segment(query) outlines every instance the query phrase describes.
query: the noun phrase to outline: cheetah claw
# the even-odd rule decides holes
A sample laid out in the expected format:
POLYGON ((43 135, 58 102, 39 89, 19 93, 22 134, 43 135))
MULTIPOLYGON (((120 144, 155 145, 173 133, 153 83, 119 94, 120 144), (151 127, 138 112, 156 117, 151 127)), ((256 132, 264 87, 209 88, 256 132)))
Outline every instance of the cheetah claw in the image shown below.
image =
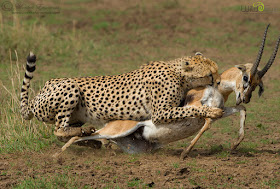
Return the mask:
POLYGON ((96 132, 96 129, 93 127, 85 127, 87 128, 82 128, 81 132, 81 136, 90 136, 91 134, 96 132))

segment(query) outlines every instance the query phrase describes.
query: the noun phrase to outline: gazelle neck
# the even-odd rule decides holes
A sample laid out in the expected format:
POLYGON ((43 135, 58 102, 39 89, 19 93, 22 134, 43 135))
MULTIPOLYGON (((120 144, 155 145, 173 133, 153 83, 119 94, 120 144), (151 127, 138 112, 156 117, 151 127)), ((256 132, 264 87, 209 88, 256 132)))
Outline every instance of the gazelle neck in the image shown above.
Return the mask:
POLYGON ((228 97, 235 89, 235 82, 233 81, 225 80, 221 80, 221 82, 219 86, 218 87, 219 92, 221 93, 223 97, 225 102, 227 101, 228 97))
POLYGON ((240 81, 237 79, 240 77, 240 73, 242 74, 240 70, 238 68, 234 67, 227 70, 221 74, 221 81, 219 86, 218 87, 219 90, 222 95, 223 95, 225 103, 227 101, 228 97, 232 92, 236 91, 236 82, 240 81))

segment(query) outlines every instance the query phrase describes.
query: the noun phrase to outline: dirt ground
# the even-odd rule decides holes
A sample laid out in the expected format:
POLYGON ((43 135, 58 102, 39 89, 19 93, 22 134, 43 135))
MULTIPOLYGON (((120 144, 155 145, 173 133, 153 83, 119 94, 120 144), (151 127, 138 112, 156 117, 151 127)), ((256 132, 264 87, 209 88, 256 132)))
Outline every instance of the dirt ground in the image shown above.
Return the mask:
POLYGON ((268 188, 273 185, 265 185, 264 181, 271 182, 275 179, 279 178, 280 165, 279 160, 279 150, 280 144, 275 145, 271 144, 264 148, 253 153, 249 152, 243 153, 238 151, 232 152, 228 157, 217 157, 215 154, 227 149, 219 148, 215 151, 199 149, 195 149, 185 161, 179 159, 181 150, 174 150, 172 145, 167 148, 161 149, 152 154, 131 155, 125 154, 118 150, 114 149, 106 150, 107 149, 95 150, 82 147, 73 147, 68 150, 57 159, 52 158, 52 155, 59 150, 59 146, 54 145, 48 150, 38 153, 33 152, 8 155, 2 155, 0 158, 0 171, 6 175, 1 174, 0 179, 0 188, 6 188, 16 184, 27 178, 38 178, 56 174, 65 174, 70 177, 78 177, 77 183, 80 189, 87 184, 93 188, 113 188, 117 186, 121 188, 144 188, 148 187, 163 188, 233 188, 268 188))
MULTIPOLYGON (((182 143, 189 144, 190 139, 173 143, 150 154, 129 155, 122 152, 115 147, 111 149, 93 149, 85 147, 71 146, 57 159, 51 157, 55 152, 59 151, 63 144, 56 142, 50 147, 39 152, 32 152, 28 151, 9 154, 0 154, 0 188, 10 188, 21 183, 25 180, 45 178, 50 182, 60 182, 51 180, 54 175, 63 175, 63 181, 75 182, 71 185, 77 188, 146 188, 150 187, 157 188, 276 188, 280 186, 280 150, 279 113, 277 121, 269 121, 262 117, 258 117, 258 123, 267 123, 269 130, 265 135, 253 137, 259 130, 254 124, 248 124, 245 129, 245 142, 258 143, 256 147, 241 146, 235 151, 229 153, 229 148, 225 148, 224 142, 229 140, 231 133, 222 133, 219 128, 211 127, 211 133, 212 137, 204 138, 204 142, 194 148, 188 157, 184 160, 180 160, 180 154, 183 150, 182 143), (261 140, 269 142, 260 143, 261 140)), ((188 16, 196 22, 185 24, 181 32, 176 33, 180 38, 190 31, 190 37, 196 37, 195 32, 185 28, 192 28, 198 20, 204 20, 200 26, 204 28, 211 27, 223 27, 230 32, 235 33, 234 29, 227 20, 238 20, 240 24, 238 30, 238 35, 248 32, 247 27, 241 28, 246 25, 247 20, 258 20, 264 23, 268 21, 274 26, 279 28, 279 20, 275 19, 280 13, 272 15, 267 14, 263 16, 250 16, 239 13, 230 13, 231 9, 226 9, 228 7, 238 6, 250 2, 239 1, 229 4, 219 1, 212 1, 212 3, 190 3, 189 7, 200 8, 192 13, 186 13, 180 8, 170 10, 167 16, 163 16, 164 26, 173 27, 178 19, 188 16), (205 20, 209 17, 221 18, 220 21, 205 24, 205 20), (208 12, 210 5, 219 4, 218 8, 208 12), (225 7, 225 11, 221 7, 225 7)), ((215 47, 211 48, 203 47, 201 50, 215 59, 233 65, 238 54, 216 52, 215 47)), ((278 87, 271 95, 280 97, 279 84, 270 84, 270 80, 279 79, 279 65, 275 69, 269 70, 269 75, 264 80, 265 86, 269 88, 278 87)), ((123 2, 114 4, 109 1, 99 4, 94 8, 114 7, 121 10, 127 4, 123 2)), ((126 23, 134 22, 145 26, 146 17, 136 17, 136 12, 134 18, 127 18, 126 23)), ((159 48, 163 43, 151 39, 151 44, 147 43, 148 39, 138 42, 145 47, 145 43, 159 48)), ((157 35, 173 35, 172 30, 157 30, 157 35)), ((86 21, 77 23, 77 28, 87 28, 90 24, 86 21)), ((238 116, 233 116, 231 125, 237 123, 238 116)), ((127 39, 126 43, 137 43, 136 39, 127 39)), ((152 17, 156 17, 159 12, 147 13, 152 17)), ((246 39, 241 46, 252 45, 246 39)), ((280 3, 274 5, 273 1, 269 1, 270 5, 280 7, 280 3)), ((231 43, 234 38, 229 37, 225 43, 231 43)), ((268 94, 263 97, 264 101, 269 98, 268 94)), ((225 63, 222 67, 230 68, 225 63)), ((72 12, 74 16, 80 12, 72 12)), ((86 2, 83 6, 89 6, 86 2)), ((219 29, 216 33, 219 37, 219 29)), ((143 51, 143 55, 149 52, 143 51)), ((239 125, 235 125, 236 131, 239 125)), ((84 66, 81 70, 88 68, 84 66)), ((184 50, 179 50, 179 54, 184 50)), ((244 56, 242 60, 248 58, 244 56)), ((65 27, 71 27, 66 24, 65 27)))

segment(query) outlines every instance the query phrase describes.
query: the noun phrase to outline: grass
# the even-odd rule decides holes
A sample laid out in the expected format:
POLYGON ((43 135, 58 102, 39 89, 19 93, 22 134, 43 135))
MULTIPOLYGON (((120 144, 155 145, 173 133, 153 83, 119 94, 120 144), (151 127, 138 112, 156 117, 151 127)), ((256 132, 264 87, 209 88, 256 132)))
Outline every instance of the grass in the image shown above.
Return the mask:
POLYGON ((50 176, 46 177, 32 178, 34 177, 27 178, 19 184, 13 188, 18 189, 23 189, 27 188, 34 189, 41 188, 39 189, 49 188, 47 189, 62 188, 84 188, 82 189, 90 188, 90 186, 86 185, 85 185, 81 187, 80 183, 77 183, 78 177, 72 175, 61 174, 57 174, 50 176))
POLYGON ((249 162, 245 160, 241 160, 241 161, 236 162, 236 164, 245 164, 249 162))
MULTIPOLYGON (((2 126, 0 132, 0 153, 5 153, 9 152, 30 150, 33 151, 38 151, 48 146, 53 143, 54 139, 52 133, 52 129, 46 125, 35 120, 29 121, 24 121, 21 117, 19 112, 20 104, 19 97, 18 95, 20 90, 18 86, 22 83, 21 78, 20 68, 18 60, 14 61, 12 59, 12 55, 10 50, 10 69, 6 71, 8 77, 10 81, 10 87, 1 82, 2 95, 5 96, 5 100, 3 100, 0 106, 1 114, 1 118, 0 122, 2 126)), ((17 54, 16 50, 14 54, 17 54)))
POLYGON ((257 151, 257 147, 261 144, 254 142, 242 142, 240 145, 239 150, 240 152, 247 153, 256 153, 257 151))
POLYGON ((136 154, 133 154, 129 155, 129 157, 128 162, 133 163, 138 161, 140 159, 136 156, 139 156, 136 154))
MULTIPOLYGON (((100 1, 76 0, 70 0, 62 4, 61 13, 56 15, 13 15, 6 12, 1 12, 0 27, 0 54, 1 58, 0 69, 0 153, 4 154, 31 151, 43 151, 58 140, 53 135, 53 125, 47 125, 36 120, 26 121, 21 118, 19 111, 19 95, 24 72, 25 58, 30 50, 34 51, 38 58, 38 66, 31 84, 30 98, 35 95, 48 79, 59 77, 70 77, 104 75, 114 75, 130 71, 151 60, 167 60, 179 57, 183 55, 193 55, 195 50, 204 51, 205 55, 216 61, 223 70, 236 64, 254 61, 265 25, 264 19, 259 20, 249 16, 239 17, 240 5, 222 7, 214 11, 221 11, 224 18, 216 15, 207 15, 207 19, 202 19, 200 15, 203 15, 198 7, 193 8, 190 4, 175 0, 164 0, 157 4, 151 4, 144 1, 140 4, 133 4, 117 7, 92 6, 100 1), (234 20, 229 24, 227 18, 234 13, 234 20), (77 8, 77 4, 81 5, 81 8, 77 8)), ((275 134, 279 129, 271 125, 279 125, 279 96, 280 88, 278 75, 271 75, 264 81, 265 91, 262 98, 257 98, 255 93, 250 104, 246 105, 248 112, 245 131, 245 139, 237 150, 242 153, 257 153, 259 148, 280 142, 275 134), (261 138, 264 134, 267 138, 261 138)), ((238 115, 217 121, 205 133, 194 148, 211 151, 209 155, 222 159, 232 156, 228 151, 231 143, 237 138, 239 126, 238 115)), ((56 175, 33 178, 27 178, 16 186, 16 188, 80 188, 79 182, 75 182, 81 178, 66 174, 56 175)), ((276 38, 279 34, 278 26, 271 26, 265 49, 262 65, 268 60, 276 38)), ((192 171, 202 173, 210 171, 199 166, 196 159, 188 160, 186 165, 190 166, 192 171)), ((147 187, 142 179, 135 178, 126 182, 126 187, 143 188, 147 187)), ((278 178, 261 182, 264 186, 277 188, 279 184, 278 178)), ((134 162, 141 161, 141 156, 127 155, 127 165, 134 166, 134 162)), ((188 181, 194 186, 198 186, 204 179, 200 178, 190 177, 188 181)), ((95 164, 94 169, 98 171, 110 171, 112 168, 95 164)), ((188 146, 189 142, 180 141, 170 148, 180 148, 188 146)), ((181 168, 182 162, 171 162, 168 167, 176 169, 181 168)), ((277 74, 280 70, 279 64, 274 64, 272 72, 277 74)), ((234 105, 234 96, 232 94, 227 105, 234 105)), ((242 160, 236 163, 240 165, 246 164, 249 160, 242 160)), ((116 184, 108 183, 108 188, 120 187, 116 184)), ((8 172, 0 172, 3 177, 8 172)), ((18 175, 24 174, 18 171, 18 175)), ((71 168, 61 168, 67 170, 71 168)))
POLYGON ((172 166, 173 168, 178 169, 180 166, 180 164, 178 163, 173 163, 172 166))
POLYGON ((267 181, 262 182, 264 183, 264 185, 268 186, 270 188, 278 188, 280 185, 280 180, 278 179, 270 179, 267 181))
POLYGON ((137 178, 136 178, 134 179, 133 179, 127 182, 127 187, 132 187, 143 188, 144 187, 145 189, 145 185, 141 179, 137 178))

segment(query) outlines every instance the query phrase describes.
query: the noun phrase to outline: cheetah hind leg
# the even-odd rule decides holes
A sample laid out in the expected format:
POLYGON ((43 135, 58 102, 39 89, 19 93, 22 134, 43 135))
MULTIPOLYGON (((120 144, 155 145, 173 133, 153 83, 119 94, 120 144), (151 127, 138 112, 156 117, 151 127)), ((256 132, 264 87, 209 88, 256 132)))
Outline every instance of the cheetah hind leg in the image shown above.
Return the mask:
POLYGON ((181 159, 185 159, 186 158, 188 154, 199 139, 205 131, 209 129, 210 127, 210 126, 212 119, 210 118, 205 118, 205 123, 204 125, 196 136, 191 142, 191 143, 188 147, 188 148, 184 150, 181 154, 181 159))
MULTIPOLYGON (((83 135, 83 131, 82 133, 80 136, 68 137, 64 137, 58 136, 58 139, 63 142, 66 142, 63 147, 62 147, 60 152, 55 153, 53 156, 55 158, 59 157, 66 149, 74 143, 77 145, 82 146, 88 146, 96 149, 100 149, 102 145, 102 142, 94 140, 88 140, 77 142, 75 142, 83 137, 81 136, 86 136, 84 135, 83 135), (67 143, 66 141, 67 139, 67 143)), ((81 130, 89 130, 84 133, 91 133, 95 132, 95 129, 92 127, 87 127, 89 128, 84 128, 81 130)))
MULTIPOLYGON (((67 143, 60 149, 62 150, 61 152, 57 152, 53 157, 57 157, 71 145, 79 139, 80 139, 84 136, 88 136, 95 132, 96 131, 94 127, 76 128, 78 127, 67 127, 67 130, 74 130, 73 132, 69 131, 68 134, 70 133, 74 134, 74 133, 78 136, 57 136, 58 140, 59 140, 62 142, 67 143)), ((102 147, 102 143, 100 141, 92 140, 88 140, 84 141, 81 141, 74 144, 81 146, 85 146, 90 147, 95 149, 99 149, 102 147)))

